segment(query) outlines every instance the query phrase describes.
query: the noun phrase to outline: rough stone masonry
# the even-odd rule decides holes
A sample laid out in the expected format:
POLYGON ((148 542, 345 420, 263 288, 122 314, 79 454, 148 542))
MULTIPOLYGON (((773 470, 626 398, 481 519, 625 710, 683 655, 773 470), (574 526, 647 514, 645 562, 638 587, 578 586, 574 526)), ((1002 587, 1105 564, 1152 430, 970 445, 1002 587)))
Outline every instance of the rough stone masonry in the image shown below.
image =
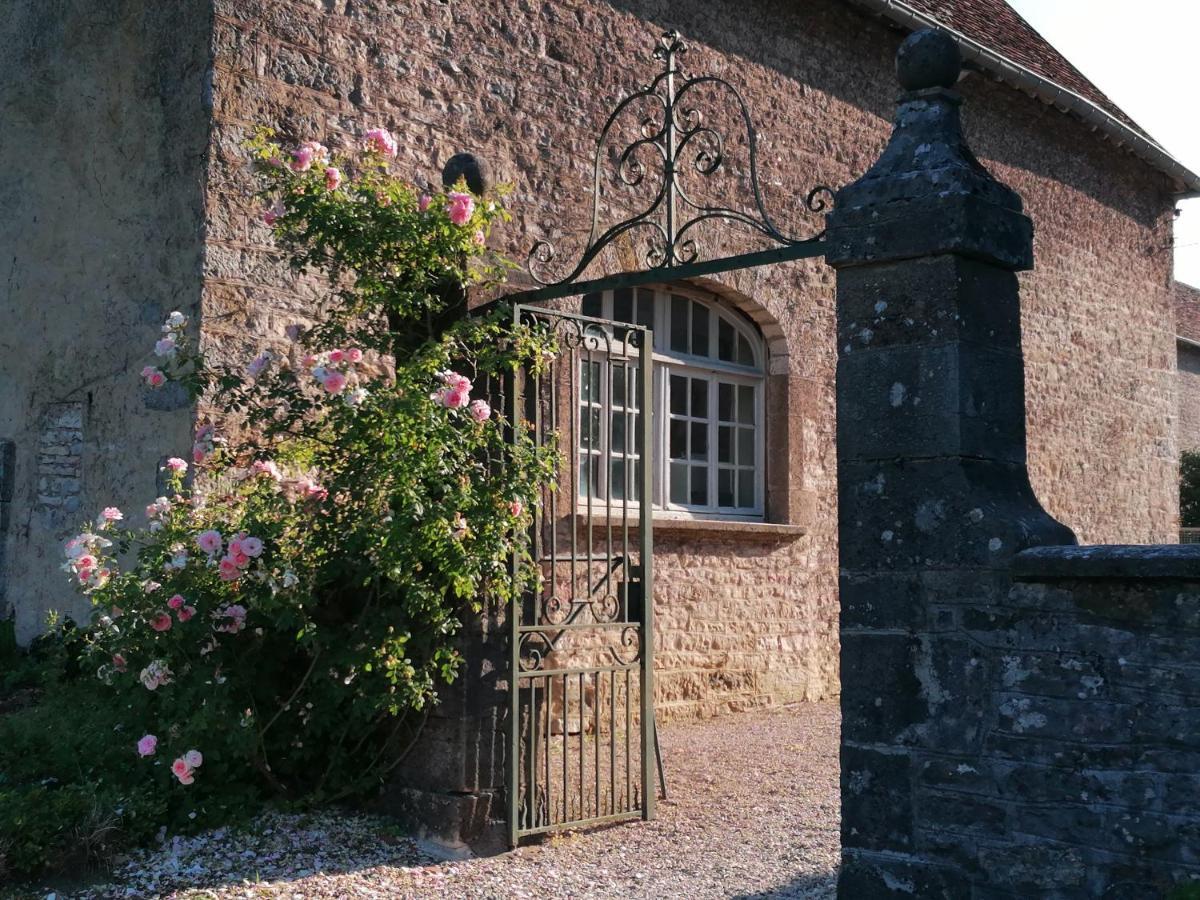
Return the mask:
POLYGON ((960 132, 957 48, 940 32, 917 32, 903 43, 896 61, 903 93, 888 148, 863 178, 839 192, 830 222, 828 259, 838 270, 837 424, 842 668, 842 898, 1152 898, 1186 876, 1200 876, 1200 664, 1200 552, 1195 548, 1076 547, 1074 534, 1041 509, 1027 475, 1018 270, 1031 266, 1032 228, 1017 194, 991 177, 976 161, 960 132))

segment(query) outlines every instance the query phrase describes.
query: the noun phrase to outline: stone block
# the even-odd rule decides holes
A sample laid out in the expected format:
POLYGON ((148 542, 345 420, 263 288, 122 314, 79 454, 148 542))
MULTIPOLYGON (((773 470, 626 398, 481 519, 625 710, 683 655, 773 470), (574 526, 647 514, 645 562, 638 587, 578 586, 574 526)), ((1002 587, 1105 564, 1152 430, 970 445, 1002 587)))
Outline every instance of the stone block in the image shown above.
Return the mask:
POLYGON ((853 746, 843 742, 841 750, 842 847, 902 852, 909 851, 914 847, 914 801, 911 784, 911 759, 903 752, 882 752, 870 748, 853 746))
POLYGON ((843 631, 841 638, 841 669, 843 676, 841 708, 843 741, 870 743, 895 743, 914 739, 912 728, 929 720, 929 708, 914 670, 918 645, 916 639, 906 634, 843 631))

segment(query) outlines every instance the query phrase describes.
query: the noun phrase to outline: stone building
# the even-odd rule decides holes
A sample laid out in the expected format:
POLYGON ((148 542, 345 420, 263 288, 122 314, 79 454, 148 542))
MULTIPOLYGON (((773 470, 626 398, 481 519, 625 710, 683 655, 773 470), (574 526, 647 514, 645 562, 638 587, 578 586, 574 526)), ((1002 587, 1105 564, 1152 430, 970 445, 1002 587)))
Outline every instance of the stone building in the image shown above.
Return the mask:
MULTIPOLYGON (((0 25, 1 144, 10 174, 0 184, 0 241, 6 326, 0 334, 0 438, 12 448, 0 457, 1 522, 0 607, 28 640, 50 607, 79 609, 57 572, 60 540, 80 518, 111 502, 136 510, 154 494, 158 460, 187 447, 195 412, 181 395, 146 393, 135 376, 166 311, 187 312, 208 352, 247 359, 311 310, 323 287, 286 270, 248 195, 251 182, 241 143, 256 124, 270 124, 288 139, 350 142, 372 125, 388 126, 401 140, 395 167, 416 181, 433 181, 450 155, 466 149, 488 160, 495 180, 512 183, 513 223, 495 237, 497 248, 520 260, 536 238, 569 239, 587 227, 595 135, 617 100, 656 71, 648 53, 660 31, 675 27, 689 45, 684 70, 719 74, 738 85, 759 125, 759 165, 766 208, 785 233, 817 233, 822 221, 800 201, 812 186, 849 184, 877 158, 891 128, 894 51, 907 32, 935 21, 953 34, 970 66, 961 83, 968 141, 987 168, 1021 194, 1034 224, 1037 268, 1022 277, 1031 478, 1047 509, 1086 541, 1172 541, 1177 528, 1177 363, 1170 248, 1175 200, 1200 188, 1200 178, 1181 167, 1000 0, 746 0, 740 3, 586 0, 552 3, 446 0, 199 0, 193 3, 15 0, 0 25)), ((668 469, 656 523, 658 700, 664 713, 696 715, 836 695, 839 686, 834 417, 833 273, 818 259, 752 269, 648 294, 660 308, 675 294, 686 314, 732 336, 731 365, 672 349, 668 312, 658 312, 664 369, 717 389, 723 381, 750 389, 744 464, 724 486, 715 461, 682 467, 686 485, 675 494, 668 469)), ((744 142, 730 137, 730 177, 711 188, 731 206, 749 198, 744 142)), ((761 248, 751 234, 712 232, 707 256, 761 248)), ((619 249, 600 266, 609 272, 638 265, 619 249)), ((607 296, 588 302, 613 315, 628 298, 607 296)), ((716 433, 711 408, 684 419, 716 433)), ((614 221, 634 201, 617 191, 610 198, 614 221)), ((736 136, 736 112, 713 118, 736 136)))
POLYGON ((1180 452, 1200 450, 1200 289, 1181 282, 1174 284, 1177 346, 1178 396, 1178 446, 1180 452))

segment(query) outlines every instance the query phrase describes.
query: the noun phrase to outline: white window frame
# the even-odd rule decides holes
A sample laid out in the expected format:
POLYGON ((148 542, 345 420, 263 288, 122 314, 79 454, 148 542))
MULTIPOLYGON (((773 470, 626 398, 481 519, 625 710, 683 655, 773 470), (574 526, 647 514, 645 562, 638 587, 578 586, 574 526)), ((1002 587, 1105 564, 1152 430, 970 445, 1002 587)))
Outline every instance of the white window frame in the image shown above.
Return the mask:
MULTIPOLYGON (((652 321, 654 374, 653 393, 653 446, 652 501, 656 516, 668 518, 763 521, 765 510, 766 423, 765 419, 766 347, 761 335, 734 310, 709 293, 684 285, 655 285, 633 289, 636 304, 642 302, 637 292, 650 290, 654 292, 652 321), (672 503, 669 498, 670 470, 670 378, 672 374, 704 378, 709 384, 707 418, 708 459, 702 464, 708 469, 707 495, 712 502, 702 505, 672 503), (719 423, 717 418, 720 382, 755 387, 752 426, 755 434, 754 507, 718 506, 718 472, 731 466, 718 462, 719 423), (669 350, 672 295, 682 296, 710 310, 709 357, 669 350), (733 326, 735 338, 740 335, 747 340, 755 362, 752 366, 719 360, 716 355, 721 319, 733 326)), ((591 501, 593 511, 605 505, 610 454, 607 445, 599 452, 604 464, 599 466, 598 493, 591 501)), ((602 291, 598 318, 613 319, 614 290, 602 291)), ((578 434, 582 434, 582 400, 577 396, 572 399, 578 434)), ((639 508, 638 500, 613 498, 612 507, 639 508)), ((601 393, 602 423, 611 412, 609 399, 601 393)), ((623 355, 623 341, 613 343, 613 356, 623 355)), ((575 500, 581 510, 586 507, 589 499, 580 493, 575 500)), ((573 465, 580 466, 581 450, 575 447, 573 465)), ((587 361, 581 358, 578 376, 582 387, 582 367, 587 361)), ((607 441, 608 427, 601 427, 607 441)))

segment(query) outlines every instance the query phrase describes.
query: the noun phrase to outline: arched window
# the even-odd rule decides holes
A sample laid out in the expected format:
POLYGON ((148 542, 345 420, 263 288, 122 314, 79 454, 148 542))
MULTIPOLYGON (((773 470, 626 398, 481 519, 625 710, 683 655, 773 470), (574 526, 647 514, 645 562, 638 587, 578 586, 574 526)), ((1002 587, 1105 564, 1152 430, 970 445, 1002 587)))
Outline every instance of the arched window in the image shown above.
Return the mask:
MULTIPOLYGON (((584 295, 581 312, 586 315, 651 327, 654 337, 654 506, 684 515, 761 518, 764 510, 764 378, 767 351, 760 335, 750 321, 709 294, 682 285, 657 288, 628 288, 584 295)), ((639 446, 639 439, 625 440, 624 430, 631 424, 640 435, 639 385, 600 384, 598 364, 595 372, 580 373, 580 496, 605 497, 610 489, 613 500, 624 499, 626 479, 636 484, 641 459, 631 450, 639 446), (612 423, 610 428, 599 428, 607 416, 612 423), (599 442, 592 438, 602 431, 608 434, 599 442)))

